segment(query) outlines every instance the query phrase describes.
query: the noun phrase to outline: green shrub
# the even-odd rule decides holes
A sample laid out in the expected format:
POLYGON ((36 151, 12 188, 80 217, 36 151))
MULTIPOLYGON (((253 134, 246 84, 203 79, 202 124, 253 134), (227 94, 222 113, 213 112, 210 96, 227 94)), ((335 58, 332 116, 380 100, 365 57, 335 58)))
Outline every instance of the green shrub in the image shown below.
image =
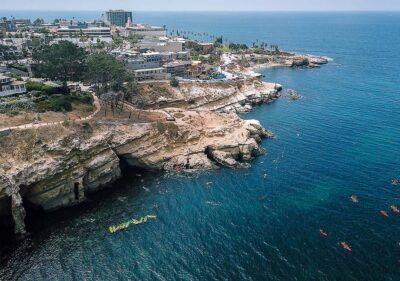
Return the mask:
POLYGON ((66 95, 53 95, 48 98, 49 99, 41 100, 38 102, 36 107, 38 112, 53 111, 59 112, 66 111, 70 111, 72 110, 72 106, 71 102, 72 98, 66 95))
POLYGON ((54 95, 49 97, 48 101, 50 108, 50 110, 57 111, 63 111, 63 110, 67 111, 71 111, 72 109, 71 99, 69 96, 65 95, 54 95))
POLYGON ((61 89, 54 87, 38 82, 32 81, 27 81, 26 87, 29 92, 32 91, 36 91, 44 93, 49 95, 59 93, 61 89))
POLYGON ((88 105, 87 107, 86 105, 85 111, 88 112, 93 112, 94 111, 94 107, 92 105, 88 105))

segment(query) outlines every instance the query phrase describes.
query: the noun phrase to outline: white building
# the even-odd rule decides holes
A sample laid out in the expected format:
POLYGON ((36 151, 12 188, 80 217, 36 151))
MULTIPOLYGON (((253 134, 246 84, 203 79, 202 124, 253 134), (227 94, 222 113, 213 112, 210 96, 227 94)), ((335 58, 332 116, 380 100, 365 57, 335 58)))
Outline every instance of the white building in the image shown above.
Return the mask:
POLYGON ((62 37, 73 37, 86 36, 86 37, 95 39, 100 38, 112 38, 111 29, 108 27, 96 27, 80 28, 62 27, 57 30, 57 34, 62 37))
POLYGON ((22 81, 17 81, 14 79, 0 74, 0 97, 16 95, 23 94, 27 92, 26 85, 26 83, 22 81))
POLYGON ((110 53, 115 56, 119 59, 125 61, 128 69, 133 70, 155 69, 160 67, 163 61, 162 55, 158 52, 153 52, 141 53, 133 51, 126 51, 114 50, 110 53))
POLYGON ((167 36, 167 32, 166 28, 162 27, 152 26, 144 24, 134 24, 131 26, 126 27, 125 32, 125 36, 127 37, 131 35, 137 35, 147 37, 165 37, 167 36))
POLYGON ((151 49, 157 52, 182 52, 183 50, 183 42, 179 41, 172 40, 166 37, 159 37, 155 38, 155 37, 151 38, 147 37, 137 44, 142 49, 151 49))
POLYGON ((142 69, 134 70, 134 74, 137 79, 140 80, 163 80, 168 79, 169 75, 167 73, 166 69, 162 67, 158 67, 160 68, 146 69, 142 69))

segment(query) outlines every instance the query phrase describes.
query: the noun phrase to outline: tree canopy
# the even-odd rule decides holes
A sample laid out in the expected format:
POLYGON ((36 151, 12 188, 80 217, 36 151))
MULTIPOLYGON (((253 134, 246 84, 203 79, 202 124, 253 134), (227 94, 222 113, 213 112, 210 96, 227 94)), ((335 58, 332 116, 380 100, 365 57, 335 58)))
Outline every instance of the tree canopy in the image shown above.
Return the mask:
POLYGON ((61 41, 57 44, 54 44, 50 46, 45 45, 33 51, 33 58, 38 64, 37 70, 39 75, 53 80, 58 80, 62 82, 65 87, 68 81, 77 81, 81 78, 84 68, 84 64, 86 56, 85 50, 68 41, 61 41))
POLYGON ((97 86, 102 86, 107 89, 109 85, 116 90, 120 90, 124 81, 126 77, 126 70, 123 63, 119 61, 113 56, 103 52, 93 54, 88 58, 87 63, 86 77, 91 83, 95 83, 97 86))

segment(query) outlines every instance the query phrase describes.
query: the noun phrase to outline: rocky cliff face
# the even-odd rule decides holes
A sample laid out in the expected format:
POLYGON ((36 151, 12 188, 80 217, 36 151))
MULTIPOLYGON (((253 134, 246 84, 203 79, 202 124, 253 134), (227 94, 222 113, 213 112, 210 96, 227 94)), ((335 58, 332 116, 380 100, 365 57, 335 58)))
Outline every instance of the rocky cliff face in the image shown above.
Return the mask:
POLYGON ((168 108, 168 107, 225 112, 233 112, 240 113, 250 111, 253 105, 264 103, 270 103, 279 97, 279 92, 283 87, 275 83, 266 83, 256 80, 223 81, 181 82, 179 87, 173 89, 168 83, 160 83, 152 85, 146 84, 141 85, 140 94, 134 97, 133 103, 140 107, 161 108, 168 108))
POLYGON ((227 114, 196 110, 168 109, 169 113, 174 116, 175 121, 143 124, 124 122, 107 122, 98 120, 88 124, 71 124, 66 127, 61 125, 24 131, 16 131, 5 137, 0 138, 2 160, 0 160, 0 203, 2 198, 12 198, 11 206, 15 227, 15 233, 24 234, 25 206, 40 208, 49 211, 77 204, 85 201, 87 194, 94 192, 108 185, 121 176, 120 161, 123 161, 132 167, 137 167, 154 170, 211 169, 219 165, 231 167, 243 167, 255 156, 264 152, 258 144, 263 137, 268 137, 272 135, 260 126, 258 120, 243 121, 235 114, 227 114), (10 143, 17 144, 12 147, 10 143))

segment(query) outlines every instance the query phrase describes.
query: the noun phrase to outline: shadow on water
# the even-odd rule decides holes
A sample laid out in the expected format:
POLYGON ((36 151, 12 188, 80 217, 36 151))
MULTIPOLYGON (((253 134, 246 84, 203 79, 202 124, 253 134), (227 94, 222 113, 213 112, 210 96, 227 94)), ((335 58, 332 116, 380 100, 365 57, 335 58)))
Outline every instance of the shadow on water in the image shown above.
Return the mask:
POLYGON ((11 210, 11 198, 9 198, 9 202, 2 205, 8 207, 9 212, 6 212, 4 217, 0 218, 0 267, 5 266, 10 260, 11 254, 13 259, 17 259, 19 255, 25 256, 32 252, 36 245, 37 241, 47 240, 54 230, 71 225, 80 218, 92 213, 99 209, 104 202, 119 200, 128 196, 132 198, 138 197, 146 191, 140 187, 144 180, 149 181, 154 177, 155 173, 139 169, 128 168, 122 164, 122 177, 114 183, 95 193, 90 194, 86 194, 87 200, 81 204, 58 210, 51 212, 47 212, 28 205, 24 204, 26 210, 25 225, 26 223, 27 236, 22 239, 16 239, 13 235, 13 225, 11 210))

